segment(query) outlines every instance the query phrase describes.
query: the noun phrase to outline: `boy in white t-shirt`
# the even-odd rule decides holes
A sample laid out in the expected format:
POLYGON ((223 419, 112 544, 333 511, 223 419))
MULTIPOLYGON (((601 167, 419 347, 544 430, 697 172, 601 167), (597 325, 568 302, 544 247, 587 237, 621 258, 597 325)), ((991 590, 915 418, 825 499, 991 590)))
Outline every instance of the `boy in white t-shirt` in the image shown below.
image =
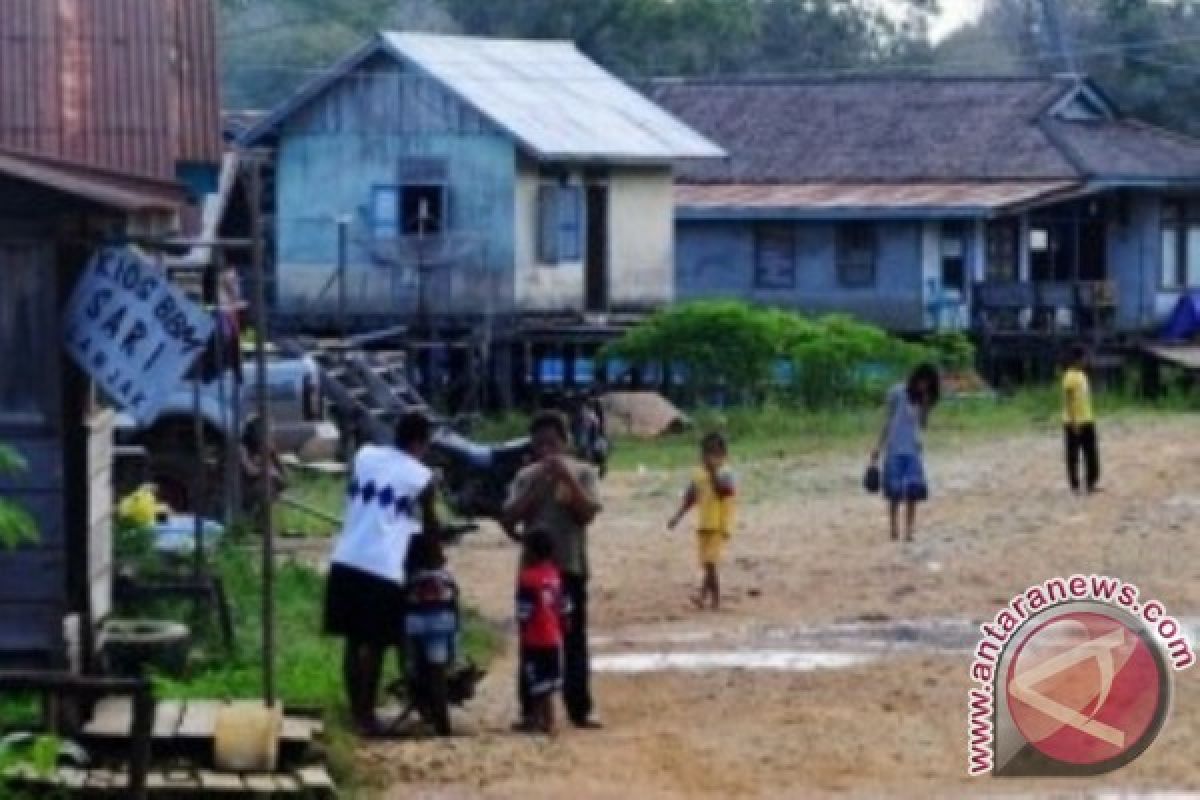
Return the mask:
POLYGON ((348 488, 344 526, 334 545, 326 593, 324 627, 327 634, 345 637, 343 676, 354 722, 361 735, 376 735, 382 730, 374 711, 385 649, 405 643, 405 562, 410 541, 422 532, 438 535, 433 473, 422 463, 434 433, 430 420, 418 413, 409 413, 397 422, 394 448, 367 444, 357 452, 348 488))

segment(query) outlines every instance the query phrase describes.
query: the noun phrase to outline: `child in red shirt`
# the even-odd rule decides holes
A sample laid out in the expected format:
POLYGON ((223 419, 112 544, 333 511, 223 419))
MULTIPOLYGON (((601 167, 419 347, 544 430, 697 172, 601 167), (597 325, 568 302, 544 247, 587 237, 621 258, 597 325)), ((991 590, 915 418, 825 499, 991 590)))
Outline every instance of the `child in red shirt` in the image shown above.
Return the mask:
POLYGON ((519 692, 524 718, 517 729, 524 732, 553 734, 555 730, 554 696, 562 688, 562 657, 563 635, 569 610, 559 571, 553 560, 553 542, 543 531, 532 531, 525 538, 525 546, 516 594, 517 617, 519 628, 519 692))

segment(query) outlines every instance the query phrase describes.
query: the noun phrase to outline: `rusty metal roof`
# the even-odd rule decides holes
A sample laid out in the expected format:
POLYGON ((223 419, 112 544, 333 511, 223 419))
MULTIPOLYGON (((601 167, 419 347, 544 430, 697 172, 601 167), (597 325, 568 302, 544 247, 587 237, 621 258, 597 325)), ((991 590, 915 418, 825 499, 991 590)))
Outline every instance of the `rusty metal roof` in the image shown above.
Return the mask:
POLYGON ((0 0, 0 147, 131 174, 162 179, 173 179, 178 161, 217 163, 222 152, 216 71, 215 8, 210 0, 0 0))
POLYGON ((1080 183, 1071 181, 1016 182, 872 183, 744 184, 676 185, 676 204, 682 215, 706 216, 722 212, 737 216, 751 216, 767 212, 815 216, 839 213, 911 214, 915 215, 948 213, 984 214, 1059 196, 1078 188, 1080 183))
POLYGON ((127 175, 111 173, 67 162, 57 162, 22 153, 0 150, 0 176, 11 178, 45 187, 111 209, 127 212, 152 211, 174 212, 185 199, 182 187, 174 183, 135 178, 127 175))

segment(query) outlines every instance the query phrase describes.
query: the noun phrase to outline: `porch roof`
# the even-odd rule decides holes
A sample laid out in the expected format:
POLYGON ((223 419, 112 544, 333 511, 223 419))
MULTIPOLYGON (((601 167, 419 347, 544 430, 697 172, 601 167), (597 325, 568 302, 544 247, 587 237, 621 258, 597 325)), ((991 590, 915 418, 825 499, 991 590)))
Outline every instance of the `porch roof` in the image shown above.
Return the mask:
POLYGON ((683 219, 744 218, 778 218, 782 219, 856 217, 969 217, 988 216, 1007 210, 1064 196, 1081 187, 1078 181, 1014 181, 1006 182, 739 184, 679 184, 676 188, 677 215, 683 219))
POLYGON ((185 191, 179 184, 121 174, 86 166, 0 148, 0 176, 7 177, 30 183, 90 202, 102 207, 128 213, 146 211, 175 212, 185 203, 185 191))

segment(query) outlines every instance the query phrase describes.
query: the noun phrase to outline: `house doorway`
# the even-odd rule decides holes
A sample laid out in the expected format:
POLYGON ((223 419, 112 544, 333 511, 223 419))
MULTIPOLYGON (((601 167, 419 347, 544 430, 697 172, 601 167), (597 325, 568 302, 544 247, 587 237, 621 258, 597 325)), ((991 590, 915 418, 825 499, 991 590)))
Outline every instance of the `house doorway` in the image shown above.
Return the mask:
POLYGON ((586 191, 586 232, 585 273, 585 309, 590 312, 603 312, 608 310, 609 302, 609 269, 608 214, 609 191, 607 185, 589 185, 586 191))

